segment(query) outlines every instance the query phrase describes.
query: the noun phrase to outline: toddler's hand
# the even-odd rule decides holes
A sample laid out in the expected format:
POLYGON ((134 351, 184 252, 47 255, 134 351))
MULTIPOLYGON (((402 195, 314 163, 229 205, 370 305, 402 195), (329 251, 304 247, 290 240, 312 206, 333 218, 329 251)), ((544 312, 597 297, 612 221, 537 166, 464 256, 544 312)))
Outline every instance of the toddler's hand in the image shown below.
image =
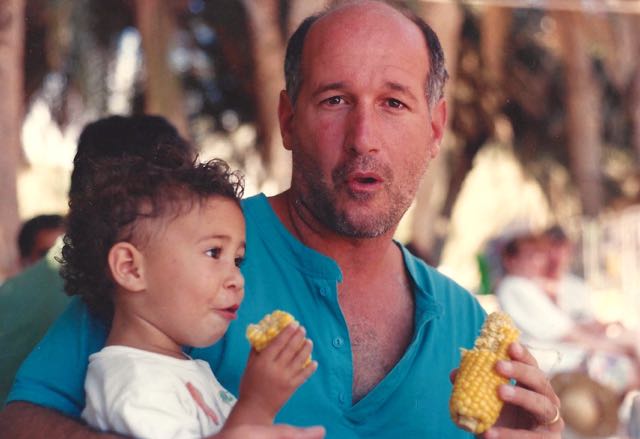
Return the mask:
POLYGON ((293 322, 271 341, 269 345, 260 352, 252 348, 240 386, 237 410, 245 410, 250 413, 254 423, 271 423, 276 414, 291 396, 295 390, 313 374, 317 368, 317 361, 308 362, 312 349, 312 341, 304 337, 306 332, 297 322, 293 322))

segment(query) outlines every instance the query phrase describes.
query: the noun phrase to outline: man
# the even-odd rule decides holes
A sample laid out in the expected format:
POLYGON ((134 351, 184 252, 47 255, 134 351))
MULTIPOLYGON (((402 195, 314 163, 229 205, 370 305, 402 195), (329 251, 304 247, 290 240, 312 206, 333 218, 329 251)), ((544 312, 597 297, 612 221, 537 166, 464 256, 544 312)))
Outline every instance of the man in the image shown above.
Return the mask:
POLYGON ((18 237, 18 243, 20 254, 22 267, 26 268, 32 265, 45 256, 50 248, 55 244, 57 238, 64 233, 64 218, 60 215, 54 213, 49 215, 38 215, 24 222, 20 230, 18 237))
MULTIPOLYGON (((447 116, 441 89, 446 77, 440 45, 432 31, 415 17, 411 19, 389 6, 375 1, 361 1, 344 5, 305 21, 290 40, 286 58, 287 91, 280 96, 279 114, 283 143, 293 154, 292 188, 270 199, 258 195, 243 202, 247 224, 246 298, 236 323, 232 324, 224 339, 211 348, 192 350, 191 356, 208 360, 222 383, 235 392, 250 348, 244 338, 245 325, 276 307, 292 312, 307 330, 320 368, 294 395, 276 419, 297 425, 324 424, 328 438, 443 437, 469 437, 450 422, 447 403, 451 387, 448 375, 458 364, 460 346, 471 346, 485 314, 468 292, 413 257, 391 237, 410 203, 429 161, 436 156, 447 116)), ((527 437, 558 437, 563 424, 557 415, 558 398, 528 352, 516 344, 509 350, 514 361, 501 364, 500 371, 523 385, 500 388, 500 396, 508 402, 499 427, 491 430, 487 437, 516 437, 519 429, 528 429, 527 437)), ((82 404, 81 379, 64 374, 64 387, 50 379, 38 389, 57 396, 27 399, 74 415, 82 404)), ((20 434, 36 430, 35 425, 59 426, 60 417, 35 406, 14 402, 5 410, 21 420, 20 434)), ((51 352, 56 338, 60 349, 66 339, 58 334, 73 330, 90 331, 81 321, 86 314, 71 306, 66 320, 59 321, 41 346, 51 352)), ((13 400, 21 400, 38 376, 36 357, 30 356, 14 388, 13 400)), ((94 332, 89 344, 67 355, 85 363, 87 354, 101 345, 99 331, 94 332)), ((72 433, 89 434, 79 428, 72 433)))

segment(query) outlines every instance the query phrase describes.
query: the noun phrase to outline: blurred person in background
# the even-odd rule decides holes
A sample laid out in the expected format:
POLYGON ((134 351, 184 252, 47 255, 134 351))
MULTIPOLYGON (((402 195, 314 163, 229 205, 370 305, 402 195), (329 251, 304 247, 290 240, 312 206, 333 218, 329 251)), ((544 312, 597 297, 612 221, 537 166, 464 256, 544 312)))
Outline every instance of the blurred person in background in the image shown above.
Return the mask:
POLYGON ((603 329, 600 323, 596 320, 592 310, 590 288, 586 281, 571 271, 574 257, 574 246, 561 226, 553 225, 544 231, 541 236, 541 244, 544 248, 546 261, 543 274, 544 284, 545 289, 549 295, 560 307, 568 312, 573 320, 594 326, 594 329, 603 329))
POLYGON ((640 366, 634 340, 629 337, 612 337, 607 334, 607 325, 598 321, 594 315, 586 282, 569 272, 571 264, 571 244, 559 227, 555 226, 542 232, 524 230, 505 241, 502 251, 502 267, 505 273, 497 287, 496 294, 500 307, 510 315, 521 330, 523 343, 527 344, 536 358, 542 370, 550 374, 582 368, 590 362, 607 365, 607 370, 599 373, 598 379, 620 392, 638 387, 640 366))
POLYGON ((22 269, 29 267, 45 256, 50 248, 54 246, 58 237, 64 233, 64 220, 63 216, 56 214, 49 214, 47 215, 39 215, 29 219, 23 223, 18 235, 18 244, 20 255, 22 269))

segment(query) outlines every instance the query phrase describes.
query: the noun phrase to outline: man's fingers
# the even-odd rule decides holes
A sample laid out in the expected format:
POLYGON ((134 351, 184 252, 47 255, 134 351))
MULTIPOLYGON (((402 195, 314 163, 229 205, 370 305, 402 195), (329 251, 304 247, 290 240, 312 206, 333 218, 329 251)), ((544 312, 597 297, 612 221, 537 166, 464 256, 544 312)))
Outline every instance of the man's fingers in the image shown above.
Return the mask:
POLYGON ((498 394, 502 400, 522 408, 529 412, 537 421, 539 425, 549 427, 549 431, 556 431, 554 427, 561 423, 561 419, 557 418, 559 411, 559 405, 554 403, 547 397, 538 393, 517 386, 507 385, 501 385, 498 390, 498 394))
MULTIPOLYGON (((560 399, 556 394, 550 382, 542 370, 540 370, 535 359, 528 350, 518 343, 513 343, 508 350, 512 361, 499 361, 496 365, 497 372, 508 378, 513 379, 517 382, 517 386, 503 385, 499 388, 499 395, 505 402, 521 408, 530 413, 534 421, 539 425, 534 431, 542 431, 547 433, 561 432, 564 426, 563 420, 559 417, 560 399)), ((542 437, 534 435, 533 437, 542 437)))
POLYGON ((525 348, 521 343, 515 342, 510 345, 508 351, 510 357, 514 360, 522 362, 538 368, 539 366, 535 358, 528 349, 525 348))
POLYGON ((555 438, 560 439, 561 437, 560 433, 551 433, 547 431, 542 432, 538 431, 516 430, 499 427, 492 427, 480 437, 490 439, 512 439, 517 437, 519 439, 553 439, 555 438))
POLYGON ((517 383, 517 387, 527 389, 545 399, 549 399, 552 404, 556 406, 560 406, 560 401, 547 377, 537 366, 516 361, 499 361, 496 365, 496 371, 505 377, 515 379, 517 383))
POLYGON ((304 428, 293 427, 289 425, 281 424, 277 425, 243 425, 224 429, 216 435, 210 437, 210 439, 245 439, 249 438, 256 439, 323 439, 325 436, 325 429, 320 426, 304 428))
POLYGON ((275 425, 276 430, 275 435, 269 437, 269 439, 273 438, 274 439, 320 439, 324 438, 325 434, 325 429, 322 427, 311 427, 303 429, 290 426, 286 425, 275 425))

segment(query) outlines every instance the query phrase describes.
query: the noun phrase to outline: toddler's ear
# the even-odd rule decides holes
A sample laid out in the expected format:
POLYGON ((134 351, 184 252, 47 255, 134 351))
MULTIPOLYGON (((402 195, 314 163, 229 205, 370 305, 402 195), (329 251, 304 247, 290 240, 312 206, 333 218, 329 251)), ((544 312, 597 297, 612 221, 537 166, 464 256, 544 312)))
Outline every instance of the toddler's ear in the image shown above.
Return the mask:
POLYGON ((127 290, 135 292, 146 289, 146 281, 142 264, 143 256, 133 244, 126 242, 118 242, 111 247, 108 256, 108 262, 110 271, 113 278, 116 283, 127 290))

